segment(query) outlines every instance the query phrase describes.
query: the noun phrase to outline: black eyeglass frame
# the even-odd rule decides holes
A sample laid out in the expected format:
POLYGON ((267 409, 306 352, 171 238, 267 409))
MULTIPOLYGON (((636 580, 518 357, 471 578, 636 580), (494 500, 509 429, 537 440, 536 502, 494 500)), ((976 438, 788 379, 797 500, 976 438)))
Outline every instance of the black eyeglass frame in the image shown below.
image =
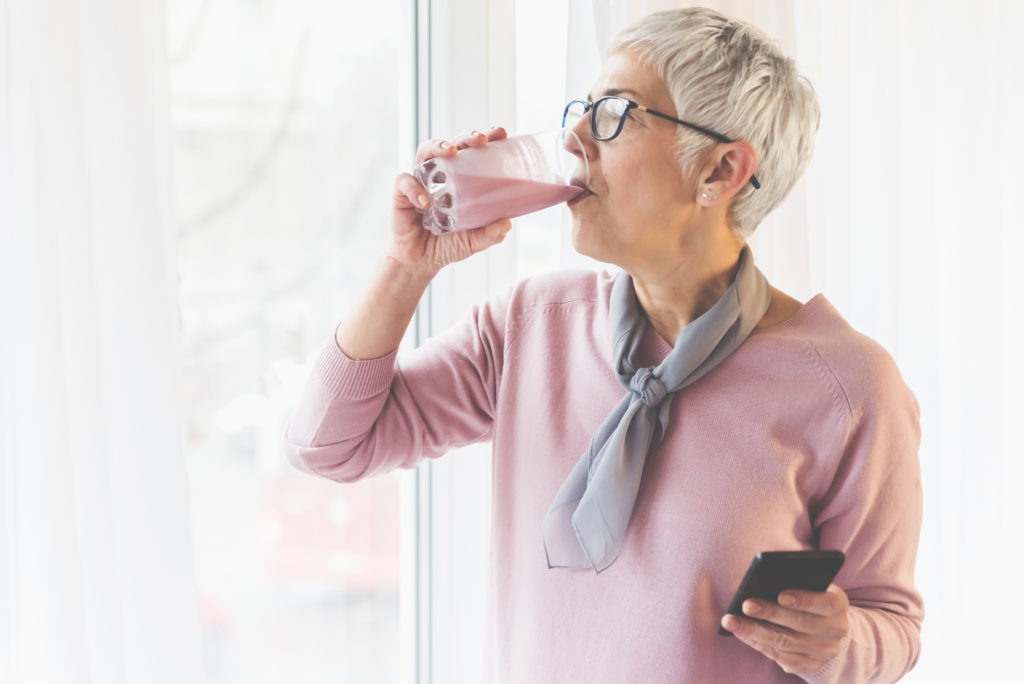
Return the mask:
MULTIPOLYGON (((583 117, 603 101, 614 100, 626 103, 626 107, 620 116, 615 132, 608 136, 602 137, 598 135, 596 128, 596 119, 591 115, 590 127, 593 138, 598 141, 610 141, 617 137, 621 132, 628 113, 632 109, 648 113, 684 126, 724 143, 730 143, 734 141, 711 130, 676 118, 661 112, 649 108, 634 101, 614 95, 610 95, 599 98, 593 102, 582 100, 572 100, 567 104, 563 113, 562 127, 565 127, 570 107, 578 103, 583 105, 583 117)), ((755 189, 760 189, 761 185, 756 176, 752 174, 750 181, 755 189)))

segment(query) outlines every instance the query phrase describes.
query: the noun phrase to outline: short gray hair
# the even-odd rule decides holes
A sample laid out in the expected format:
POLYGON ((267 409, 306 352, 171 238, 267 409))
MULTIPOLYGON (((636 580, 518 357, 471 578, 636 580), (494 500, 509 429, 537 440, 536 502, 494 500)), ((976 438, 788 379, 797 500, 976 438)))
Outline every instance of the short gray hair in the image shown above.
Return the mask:
MULTIPOLYGON (((735 140, 745 140, 755 148, 759 160, 756 174, 762 189, 748 185, 735 197, 728 214, 733 230, 742 238, 749 237, 765 215, 781 203, 809 164, 821 113, 811 83, 798 74, 794 61, 785 55, 771 38, 754 26, 707 8, 691 8, 651 13, 620 33, 608 48, 608 54, 628 49, 660 74, 676 106, 677 117, 709 129, 735 140)), ((684 171, 692 172, 717 141, 679 125, 678 159, 684 171)))

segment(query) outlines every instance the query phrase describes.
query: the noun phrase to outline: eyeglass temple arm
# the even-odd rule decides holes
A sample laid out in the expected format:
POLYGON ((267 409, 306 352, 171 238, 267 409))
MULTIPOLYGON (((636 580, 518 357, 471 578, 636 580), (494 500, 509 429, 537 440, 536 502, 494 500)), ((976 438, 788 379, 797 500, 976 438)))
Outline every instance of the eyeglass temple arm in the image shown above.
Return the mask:
MULTIPOLYGON (((723 143, 730 143, 734 141, 713 131, 654 110, 652 110, 643 105, 637 104, 636 108, 640 111, 648 113, 679 124, 706 135, 723 143)), ((749 181, 756 189, 760 189, 761 185, 754 174, 749 181)))

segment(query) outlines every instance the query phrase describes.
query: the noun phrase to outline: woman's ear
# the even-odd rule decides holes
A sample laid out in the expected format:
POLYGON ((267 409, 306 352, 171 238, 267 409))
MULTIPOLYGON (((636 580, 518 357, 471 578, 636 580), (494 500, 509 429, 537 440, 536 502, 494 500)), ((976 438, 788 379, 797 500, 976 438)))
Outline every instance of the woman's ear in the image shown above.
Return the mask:
POLYGON ((703 206, 710 206, 723 202, 728 202, 745 187, 756 170, 758 161, 756 152, 750 143, 742 141, 722 143, 713 148, 711 159, 697 190, 697 202, 703 206))

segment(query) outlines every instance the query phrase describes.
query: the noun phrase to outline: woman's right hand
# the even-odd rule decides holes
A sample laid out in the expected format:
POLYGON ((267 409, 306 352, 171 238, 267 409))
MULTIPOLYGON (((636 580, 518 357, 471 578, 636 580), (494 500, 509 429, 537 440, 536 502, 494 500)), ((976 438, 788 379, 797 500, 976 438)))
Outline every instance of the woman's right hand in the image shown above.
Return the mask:
MULTIPOLYGON (((430 206, 430 197, 423 187, 410 173, 402 173, 396 178, 392 222, 392 237, 386 254, 405 267, 417 273, 432 276, 446 266, 503 241, 511 226, 510 219, 503 219, 483 227, 440 235, 435 235, 422 227, 423 211, 430 206)), ((501 127, 496 127, 486 134, 475 131, 450 142, 437 139, 425 142, 417 149, 415 165, 434 157, 450 157, 466 147, 483 147, 489 142, 506 138, 508 133, 501 127)))

